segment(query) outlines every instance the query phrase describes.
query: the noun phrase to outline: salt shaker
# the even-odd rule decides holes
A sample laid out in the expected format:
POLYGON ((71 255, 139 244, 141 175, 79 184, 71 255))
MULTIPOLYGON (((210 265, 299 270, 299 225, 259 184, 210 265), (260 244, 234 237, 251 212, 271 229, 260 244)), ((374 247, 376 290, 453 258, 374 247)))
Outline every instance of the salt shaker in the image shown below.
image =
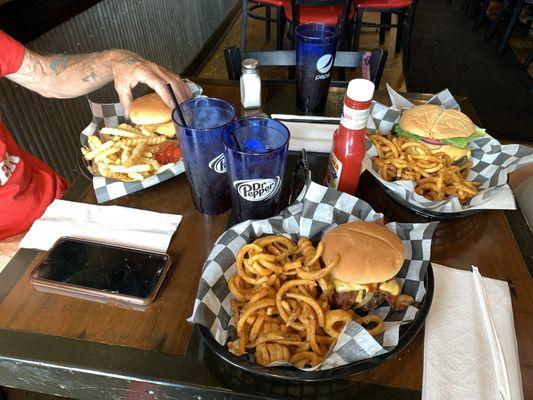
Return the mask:
POLYGON ((242 61, 242 74, 240 80, 240 85, 241 101, 243 108, 247 109, 252 108, 257 108, 261 106, 261 81, 258 70, 258 60, 249 58, 242 61))

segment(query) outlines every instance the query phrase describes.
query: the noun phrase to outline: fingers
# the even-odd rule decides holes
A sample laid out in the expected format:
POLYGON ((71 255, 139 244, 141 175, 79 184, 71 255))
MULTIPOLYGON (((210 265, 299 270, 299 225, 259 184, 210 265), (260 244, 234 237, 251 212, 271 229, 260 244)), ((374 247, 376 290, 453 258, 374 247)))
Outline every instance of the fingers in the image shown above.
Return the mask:
POLYGON ((169 71, 164 68, 154 64, 154 72, 163 79, 166 83, 170 83, 170 84, 178 102, 180 103, 191 97, 190 91, 184 81, 177 75, 169 71))
POLYGON ((192 96, 188 87, 179 76, 171 72, 156 64, 140 59, 134 64, 117 64, 114 70, 115 86, 118 95, 127 117, 129 114, 129 109, 132 99, 132 88, 139 83, 144 83, 156 92, 167 105, 173 109, 176 105, 166 84, 170 84, 178 102, 182 102, 192 96))
POLYGON ((190 96, 187 86, 180 78, 173 78, 170 82, 171 86, 176 97, 179 103, 180 103, 188 99, 190 96))
POLYGON ((133 97, 131 89, 129 84, 125 83, 115 82, 115 89, 119 97, 119 101, 123 108, 125 113, 125 117, 128 118, 129 116, 129 110, 133 97))
POLYGON ((146 67, 140 67, 135 72, 135 76, 138 82, 144 83, 154 90, 169 107, 173 109, 175 107, 174 102, 170 93, 166 85, 166 80, 158 74, 153 69, 146 67))
POLYGON ((159 67, 164 74, 169 77, 172 87, 177 98, 180 103, 186 100, 192 96, 191 91, 188 86, 179 75, 173 73, 169 71, 162 67, 159 67))

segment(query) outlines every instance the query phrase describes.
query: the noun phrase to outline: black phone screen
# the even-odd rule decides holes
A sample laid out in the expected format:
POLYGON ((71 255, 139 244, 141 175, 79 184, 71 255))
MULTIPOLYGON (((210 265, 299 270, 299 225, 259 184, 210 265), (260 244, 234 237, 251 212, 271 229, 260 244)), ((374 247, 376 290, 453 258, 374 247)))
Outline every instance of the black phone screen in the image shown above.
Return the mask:
POLYGON ((113 293, 143 298, 148 298, 158 281, 168 260, 168 256, 140 250, 125 249, 117 246, 95 243, 74 239, 64 239, 55 246, 49 253, 38 269, 33 274, 33 278, 51 281, 113 293))

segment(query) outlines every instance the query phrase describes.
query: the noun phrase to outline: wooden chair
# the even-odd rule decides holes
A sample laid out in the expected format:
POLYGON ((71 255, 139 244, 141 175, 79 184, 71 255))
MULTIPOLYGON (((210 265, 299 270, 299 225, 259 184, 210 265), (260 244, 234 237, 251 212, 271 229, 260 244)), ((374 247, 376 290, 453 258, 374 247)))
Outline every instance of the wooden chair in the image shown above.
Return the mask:
MULTIPOLYGON (((241 52, 237 47, 229 47, 224 50, 224 54, 228 76, 229 80, 238 80, 241 75, 241 63, 243 58, 254 58, 258 60, 260 67, 278 66, 279 67, 294 67, 296 64, 296 58, 295 51, 272 51, 250 52, 241 52)), ((387 51, 380 49, 376 49, 371 51, 350 52, 342 51, 337 51, 334 64, 334 67, 341 68, 354 68, 361 67, 363 77, 372 81, 378 88, 387 58, 387 51)))

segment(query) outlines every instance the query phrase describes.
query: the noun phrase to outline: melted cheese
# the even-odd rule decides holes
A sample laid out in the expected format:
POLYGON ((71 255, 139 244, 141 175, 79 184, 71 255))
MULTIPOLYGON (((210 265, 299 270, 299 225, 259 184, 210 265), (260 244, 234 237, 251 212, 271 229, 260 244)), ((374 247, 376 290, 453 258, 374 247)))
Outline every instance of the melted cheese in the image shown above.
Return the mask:
POLYGON ((456 146, 450 145, 433 145, 426 143, 424 143, 429 149, 432 154, 443 153, 447 154, 453 161, 459 160, 463 157, 470 158, 471 154, 471 150, 467 147, 468 148, 460 148, 456 146))
MULTIPOLYGON (((365 293, 376 289, 376 285, 372 284, 366 284, 348 283, 335 279, 334 278, 333 282, 336 291, 340 293, 345 292, 354 291, 358 291, 357 298, 356 302, 361 302, 365 293)), ((400 287, 398 283, 395 278, 384 282, 378 283, 377 288, 381 291, 386 292, 396 296, 400 294, 400 287)))
POLYGON ((369 289, 369 285, 360 284, 354 283, 347 283, 343 281, 335 279, 333 279, 334 287, 335 285, 335 290, 340 293, 340 292, 359 291, 368 291, 369 289))
POLYGON ((379 284, 379 290, 385 292, 387 292, 395 296, 399 295, 401 293, 399 284, 395 278, 394 278, 390 280, 379 284))

